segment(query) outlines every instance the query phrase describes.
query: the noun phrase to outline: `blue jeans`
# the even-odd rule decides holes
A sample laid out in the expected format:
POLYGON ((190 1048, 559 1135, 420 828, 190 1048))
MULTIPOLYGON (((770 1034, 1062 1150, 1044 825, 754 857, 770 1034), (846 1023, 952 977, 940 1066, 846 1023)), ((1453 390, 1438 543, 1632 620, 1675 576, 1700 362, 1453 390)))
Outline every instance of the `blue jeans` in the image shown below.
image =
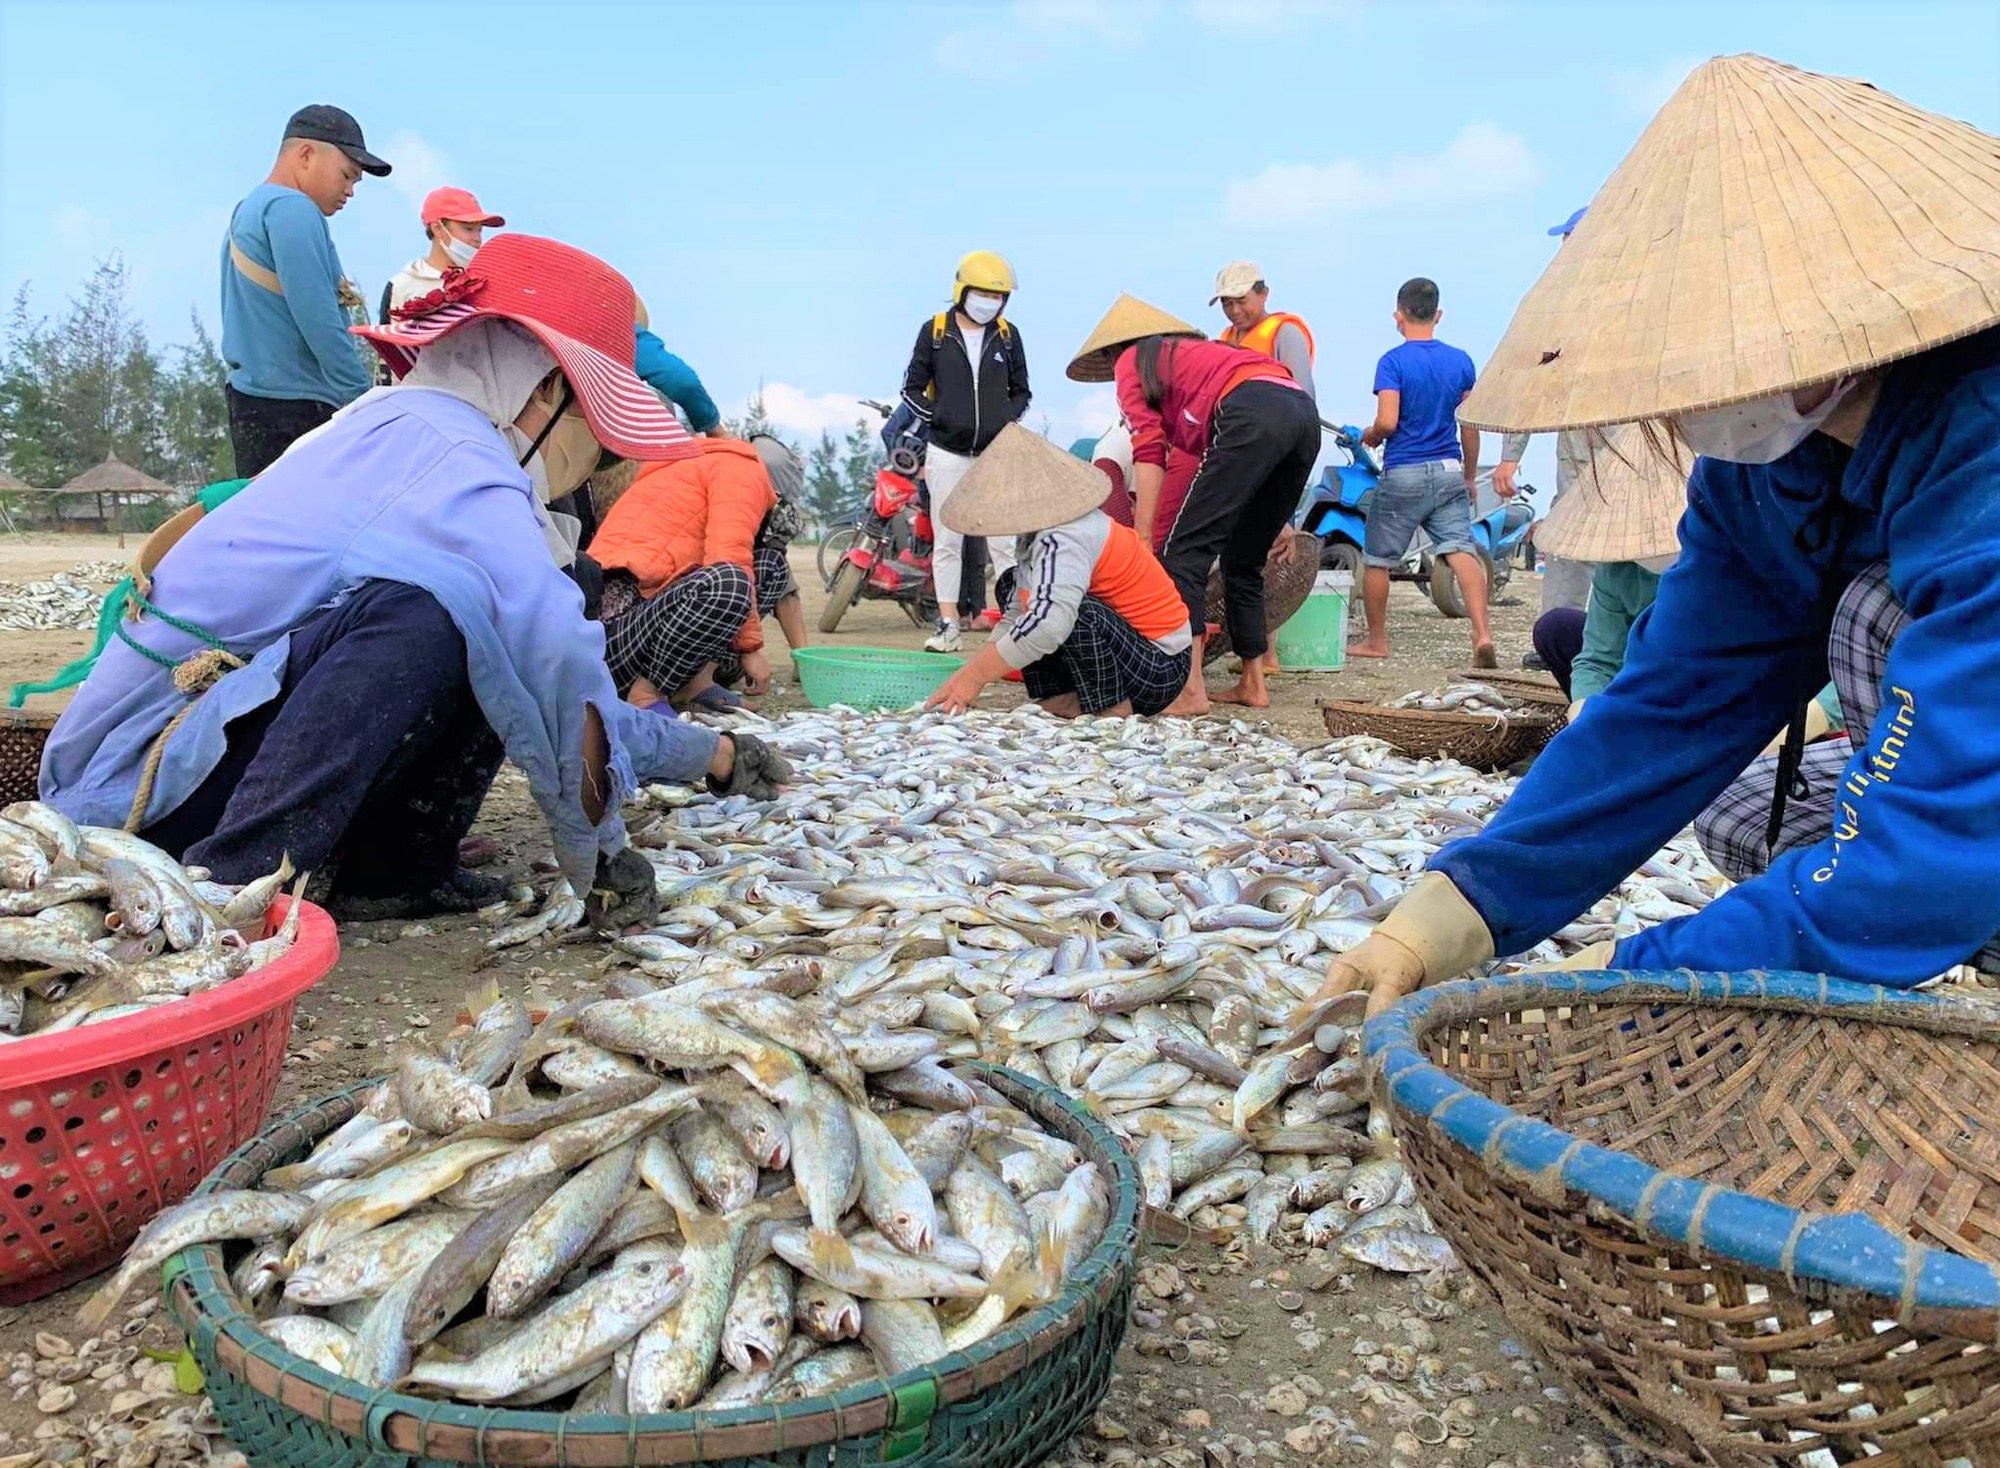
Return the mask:
POLYGON ((1460 460, 1449 458, 1387 469, 1375 492, 1367 512, 1365 558, 1368 567, 1394 568, 1407 554, 1416 530, 1421 527, 1430 538, 1433 555, 1475 551, 1471 535, 1471 499, 1460 460))

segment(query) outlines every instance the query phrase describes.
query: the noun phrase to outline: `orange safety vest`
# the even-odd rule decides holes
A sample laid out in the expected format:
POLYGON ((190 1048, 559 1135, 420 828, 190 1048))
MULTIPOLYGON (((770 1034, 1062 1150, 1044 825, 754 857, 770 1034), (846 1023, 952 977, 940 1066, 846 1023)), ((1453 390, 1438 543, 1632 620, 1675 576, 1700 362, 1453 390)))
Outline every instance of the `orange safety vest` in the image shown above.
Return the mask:
POLYGON ((1280 328, 1287 323, 1296 325, 1305 336, 1308 345, 1309 361, 1314 357, 1314 346, 1312 333, 1303 319, 1294 314, 1285 312, 1272 312, 1246 333, 1240 333, 1236 327, 1230 326, 1221 333, 1220 340, 1273 357, 1275 337, 1280 328))

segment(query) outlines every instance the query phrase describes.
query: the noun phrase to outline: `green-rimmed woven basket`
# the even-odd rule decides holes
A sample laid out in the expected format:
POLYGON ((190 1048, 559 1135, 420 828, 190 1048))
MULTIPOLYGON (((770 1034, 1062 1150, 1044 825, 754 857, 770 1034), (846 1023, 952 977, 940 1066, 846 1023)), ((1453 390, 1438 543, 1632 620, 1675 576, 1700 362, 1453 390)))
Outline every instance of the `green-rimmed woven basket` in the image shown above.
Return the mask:
MULTIPOLYGON (((227 1434, 258 1468, 411 1468, 415 1465, 499 1464, 554 1468, 621 1468, 625 1465, 706 1464, 732 1468, 849 1468, 884 1462, 955 1468, 1025 1468, 1046 1458, 1087 1421, 1106 1393, 1126 1325, 1136 1258, 1139 1185, 1135 1167, 1115 1137, 1056 1090, 999 1067, 966 1061, 967 1067, 1106 1171, 1114 1196, 1105 1235, 1056 1301, 1020 1318, 987 1340, 918 1371, 781 1406, 637 1416, 580 1415, 464 1406, 362 1387, 289 1354, 260 1332, 231 1287, 221 1249, 209 1244, 176 1254, 165 1267, 167 1301, 186 1333, 227 1434)), ((196 1191, 253 1187, 268 1169, 296 1158, 357 1111, 371 1082, 328 1097, 277 1123, 227 1158, 196 1191)))
POLYGON ((964 664, 961 659, 943 654, 883 648, 844 647, 802 647, 793 653, 801 690, 810 704, 821 709, 838 704, 866 711, 905 708, 922 702, 964 664))

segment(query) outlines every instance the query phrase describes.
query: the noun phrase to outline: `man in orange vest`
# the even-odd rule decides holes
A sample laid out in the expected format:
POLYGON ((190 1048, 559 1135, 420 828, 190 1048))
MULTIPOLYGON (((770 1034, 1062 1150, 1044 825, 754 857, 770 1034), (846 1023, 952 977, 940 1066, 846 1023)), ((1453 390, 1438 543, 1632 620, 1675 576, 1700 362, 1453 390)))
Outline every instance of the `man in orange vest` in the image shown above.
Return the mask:
MULTIPOLYGON (((1309 397, 1316 397, 1312 371, 1315 350, 1311 333, 1303 319, 1292 313, 1268 311, 1268 288, 1257 263, 1235 260, 1218 272, 1210 305, 1219 304, 1230 323, 1219 339, 1273 357, 1282 363, 1309 397)), ((1284 526, 1272 550, 1272 560, 1282 563, 1291 555, 1291 526, 1284 526)), ((1263 655, 1266 675, 1282 671, 1275 643, 1263 655)))
POLYGON ((1211 305, 1219 304, 1230 323, 1219 339, 1272 357, 1284 364, 1309 397, 1315 395, 1312 373, 1314 351, 1312 334, 1304 321, 1293 313, 1268 311, 1268 289, 1258 264, 1240 260, 1226 265, 1217 275, 1211 305))

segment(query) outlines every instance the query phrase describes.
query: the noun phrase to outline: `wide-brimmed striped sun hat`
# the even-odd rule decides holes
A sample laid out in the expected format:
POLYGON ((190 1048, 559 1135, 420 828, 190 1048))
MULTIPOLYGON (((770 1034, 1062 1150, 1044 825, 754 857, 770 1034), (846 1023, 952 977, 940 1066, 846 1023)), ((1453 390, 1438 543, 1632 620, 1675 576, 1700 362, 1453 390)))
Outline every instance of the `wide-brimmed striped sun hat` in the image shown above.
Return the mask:
POLYGON ((1527 432, 1674 417, 1847 377, 2000 323, 2000 140, 1970 125, 1921 110, 1865 82, 1815 74, 1750 54, 1713 59, 1695 69, 1640 137, 1526 297, 1457 417, 1486 430, 1527 432))
POLYGON ((416 353, 463 325, 485 318, 509 319, 531 333, 557 359, 599 444, 621 457, 649 461, 689 458, 700 451, 687 431, 634 370, 637 297, 621 273, 592 255, 551 239, 507 233, 482 246, 467 269, 447 271, 441 286, 393 311, 391 324, 350 328, 375 346, 398 379, 410 370, 416 353))

